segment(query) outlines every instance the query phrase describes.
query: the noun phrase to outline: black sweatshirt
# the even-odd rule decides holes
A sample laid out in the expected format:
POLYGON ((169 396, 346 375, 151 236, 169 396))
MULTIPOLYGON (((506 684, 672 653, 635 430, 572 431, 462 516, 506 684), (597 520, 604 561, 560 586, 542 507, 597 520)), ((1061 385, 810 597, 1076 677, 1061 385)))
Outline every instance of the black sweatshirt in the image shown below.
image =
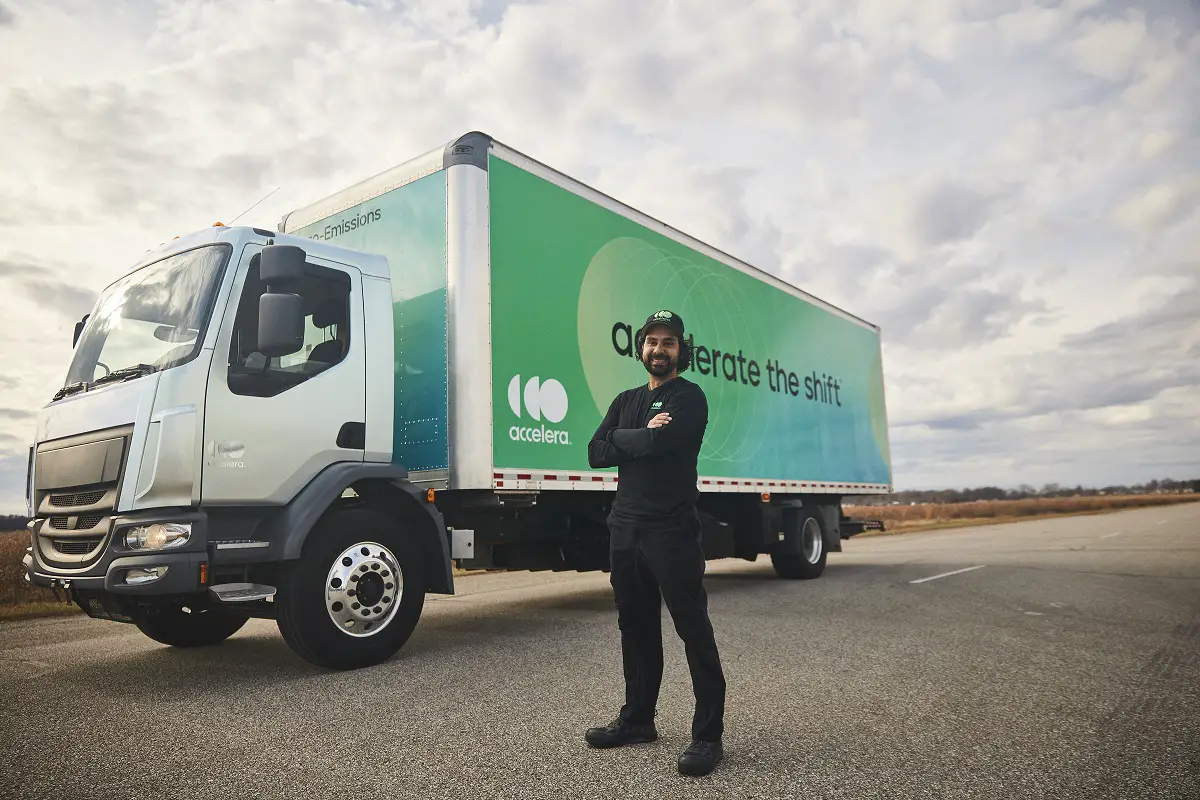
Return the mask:
POLYGON ((700 386, 678 376, 652 391, 647 384, 622 392, 614 400, 589 445, 589 462, 592 468, 618 467, 619 482, 611 513, 619 520, 659 527, 694 524, 698 487, 697 461, 708 420, 707 398, 700 386), (659 429, 647 428, 647 422, 662 412, 670 413, 672 421, 659 429))

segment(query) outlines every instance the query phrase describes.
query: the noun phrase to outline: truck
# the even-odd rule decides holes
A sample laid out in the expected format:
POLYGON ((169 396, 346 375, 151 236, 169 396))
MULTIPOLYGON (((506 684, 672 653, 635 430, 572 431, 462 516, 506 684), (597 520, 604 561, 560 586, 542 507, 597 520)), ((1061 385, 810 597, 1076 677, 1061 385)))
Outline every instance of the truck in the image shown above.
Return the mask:
POLYGON ((843 497, 889 493, 892 486, 879 328, 583 184, 478 131, 472 133, 284 216, 276 230, 220 224, 160 244, 105 290, 74 330, 73 354, 63 385, 37 415, 26 486, 31 542, 23 560, 27 582, 53 590, 94 618, 130 623, 158 642, 180 647, 216 644, 254 618, 274 619, 286 643, 303 659, 330 669, 355 669, 389 660, 413 634, 428 594, 453 594, 459 570, 608 570, 607 517, 619 477, 617 469, 590 469, 586 447, 615 394, 648 379, 634 349, 639 322, 660 308, 683 316, 695 362, 685 375, 707 393, 710 419, 698 461, 697 503, 706 558, 755 560, 765 554, 783 579, 816 579, 845 538, 879 524, 847 518, 843 497))

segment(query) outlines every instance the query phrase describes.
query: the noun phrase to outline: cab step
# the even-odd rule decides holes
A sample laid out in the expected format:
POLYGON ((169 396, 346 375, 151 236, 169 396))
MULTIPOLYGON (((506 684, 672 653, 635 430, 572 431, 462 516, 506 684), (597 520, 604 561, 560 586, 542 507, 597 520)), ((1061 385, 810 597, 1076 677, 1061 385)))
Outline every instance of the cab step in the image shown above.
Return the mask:
POLYGON ((226 583, 209 587, 209 592, 221 603, 238 603, 264 600, 272 603, 277 589, 273 586, 250 583, 226 583))

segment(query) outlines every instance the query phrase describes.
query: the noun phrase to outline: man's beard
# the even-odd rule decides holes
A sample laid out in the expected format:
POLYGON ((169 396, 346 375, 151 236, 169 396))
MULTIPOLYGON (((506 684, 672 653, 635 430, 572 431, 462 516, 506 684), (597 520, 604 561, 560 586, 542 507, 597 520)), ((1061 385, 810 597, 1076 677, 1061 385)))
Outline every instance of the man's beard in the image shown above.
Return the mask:
POLYGON ((677 367, 677 361, 669 356, 665 356, 663 361, 655 363, 653 357, 644 359, 644 365, 648 373, 656 377, 664 377, 670 374, 677 367))

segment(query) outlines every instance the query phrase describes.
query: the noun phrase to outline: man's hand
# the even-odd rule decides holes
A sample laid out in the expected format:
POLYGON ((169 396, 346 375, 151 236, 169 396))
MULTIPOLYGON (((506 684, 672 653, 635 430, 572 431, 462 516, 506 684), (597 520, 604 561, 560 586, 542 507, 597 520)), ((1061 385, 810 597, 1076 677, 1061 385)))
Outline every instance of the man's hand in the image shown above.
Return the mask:
POLYGON ((664 412, 657 415, 649 421, 646 428, 654 429, 664 427, 671 422, 671 417, 669 413, 664 412))

